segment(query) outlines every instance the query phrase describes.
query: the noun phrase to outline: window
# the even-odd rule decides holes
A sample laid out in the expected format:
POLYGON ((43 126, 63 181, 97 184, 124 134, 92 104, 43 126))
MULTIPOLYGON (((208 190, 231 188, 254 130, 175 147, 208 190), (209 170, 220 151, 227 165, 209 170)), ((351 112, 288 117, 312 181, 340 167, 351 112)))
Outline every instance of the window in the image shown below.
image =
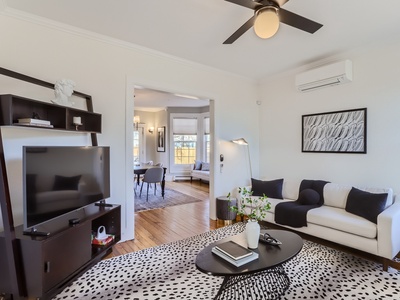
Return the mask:
POLYGON ((204 161, 206 162, 210 162, 210 119, 209 117, 205 117, 203 120, 204 124, 203 123, 204 133, 204 140, 203 138, 204 144, 204 161))
POLYGON ((175 135, 174 133, 174 147, 175 153, 174 158, 175 156, 174 163, 177 164, 192 164, 196 158, 196 151, 197 135, 175 135))
POLYGON ((140 162, 140 151, 139 132, 135 130, 133 133, 133 149, 134 163, 137 164, 140 162))
POLYGON ((173 118, 173 131, 174 153, 174 164, 178 165, 187 164, 192 164, 196 158, 197 146, 197 118, 173 118))
POLYGON ((170 135, 170 173, 172 174, 185 176, 190 173, 196 160, 206 162, 210 162, 210 150, 211 146, 210 127, 210 120, 208 111, 203 113, 170 113, 170 124, 171 128, 170 135))
POLYGON ((146 143, 143 125, 139 123, 139 126, 136 131, 134 128, 133 135, 133 147, 134 165, 138 165, 141 162, 145 161, 146 157, 145 153, 146 143))

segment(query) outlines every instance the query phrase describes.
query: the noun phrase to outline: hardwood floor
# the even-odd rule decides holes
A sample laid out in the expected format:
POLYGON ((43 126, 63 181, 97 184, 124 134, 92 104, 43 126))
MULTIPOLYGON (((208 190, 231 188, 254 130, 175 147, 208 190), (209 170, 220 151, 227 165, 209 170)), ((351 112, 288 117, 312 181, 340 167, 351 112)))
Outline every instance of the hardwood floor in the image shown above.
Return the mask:
POLYGON ((113 247, 113 252, 107 258, 120 255, 139 250, 186 238, 198 234, 220 227, 217 223, 209 218, 209 185, 194 180, 192 184, 187 181, 178 181, 176 182, 166 182, 166 187, 174 189, 203 201, 199 202, 145 211, 134 213, 135 219, 135 239, 119 243, 113 247))

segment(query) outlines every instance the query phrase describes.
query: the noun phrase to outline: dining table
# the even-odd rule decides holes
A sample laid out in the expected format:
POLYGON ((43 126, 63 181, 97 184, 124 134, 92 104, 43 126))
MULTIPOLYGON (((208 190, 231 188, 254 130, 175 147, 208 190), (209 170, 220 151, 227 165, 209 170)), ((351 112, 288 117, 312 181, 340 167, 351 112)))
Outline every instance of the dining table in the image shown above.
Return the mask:
MULTIPOLYGON (((137 175, 137 184, 139 187, 140 183, 140 175, 143 175, 148 169, 157 167, 159 166, 140 165, 134 165, 134 174, 137 175)), ((161 189, 161 194, 164 199, 165 193, 165 176, 167 168, 166 167, 162 167, 163 169, 163 177, 161 183, 160 181, 161 189)))

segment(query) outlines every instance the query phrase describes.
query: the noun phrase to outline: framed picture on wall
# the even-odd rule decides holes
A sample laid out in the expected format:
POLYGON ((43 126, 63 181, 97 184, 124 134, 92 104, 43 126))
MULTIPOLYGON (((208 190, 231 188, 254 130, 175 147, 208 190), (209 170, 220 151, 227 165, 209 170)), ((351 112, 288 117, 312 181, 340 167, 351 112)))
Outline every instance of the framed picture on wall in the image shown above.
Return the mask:
POLYGON ((302 152, 344 153, 356 153, 365 154, 367 150, 367 145, 366 143, 367 137, 366 133, 367 129, 367 108, 347 110, 305 115, 302 116, 302 152))
POLYGON ((165 141, 166 143, 165 136, 165 126, 161 127, 158 127, 157 132, 157 152, 165 152, 165 141))

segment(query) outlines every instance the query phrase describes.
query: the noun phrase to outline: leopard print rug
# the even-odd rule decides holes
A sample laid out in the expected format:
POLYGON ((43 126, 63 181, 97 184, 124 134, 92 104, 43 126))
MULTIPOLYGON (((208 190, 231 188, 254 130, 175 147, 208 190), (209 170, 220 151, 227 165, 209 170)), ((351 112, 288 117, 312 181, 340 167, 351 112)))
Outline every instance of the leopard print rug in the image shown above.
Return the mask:
MULTIPOLYGON (((244 228, 244 223, 238 223, 233 225, 208 232, 182 240, 112 258, 98 263, 54 298, 55 300, 66 299, 107 299, 142 300, 171 299, 210 300, 215 296, 224 278, 205 274, 197 270, 195 266, 196 255, 206 246, 215 241, 242 232, 244 228)), ((289 300, 298 299, 372 299, 400 299, 400 272, 389 267, 389 272, 383 271, 381 264, 369 261, 305 240, 303 248, 299 254, 284 264, 284 268, 291 281, 290 287, 281 298, 289 300)), ((239 299, 248 299, 248 296, 239 296, 239 299)), ((253 299, 260 299, 256 294, 253 299)))

